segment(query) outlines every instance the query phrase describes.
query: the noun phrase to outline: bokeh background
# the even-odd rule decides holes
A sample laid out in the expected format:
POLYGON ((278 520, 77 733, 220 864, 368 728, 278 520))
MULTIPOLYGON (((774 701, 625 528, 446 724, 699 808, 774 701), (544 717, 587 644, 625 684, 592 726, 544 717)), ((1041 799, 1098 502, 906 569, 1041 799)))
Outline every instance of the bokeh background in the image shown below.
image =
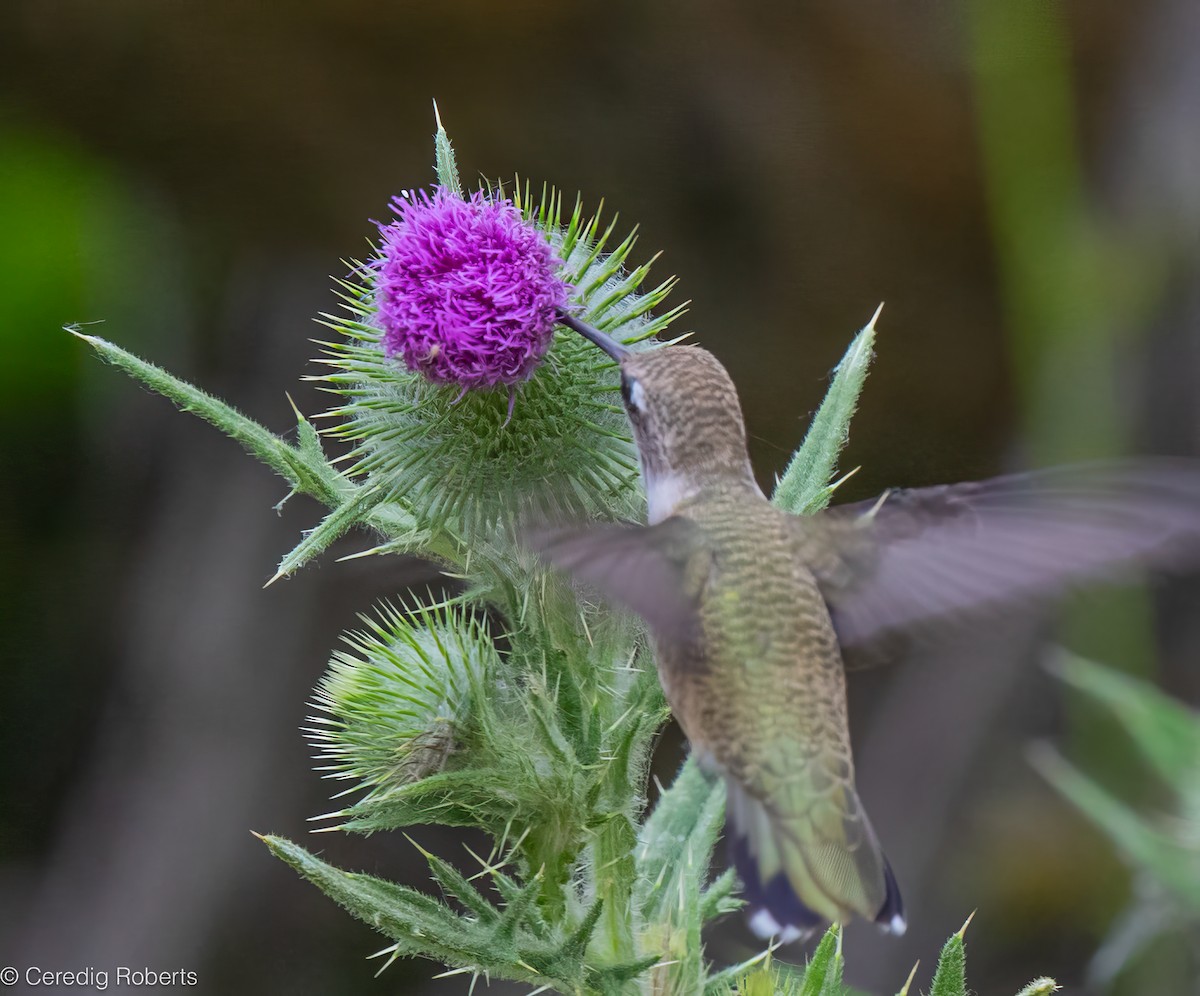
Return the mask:
MULTIPOLYGON (((197 971, 202 993, 466 992, 462 976, 432 983, 433 963, 396 963, 377 981, 365 956, 385 944, 268 856, 250 830, 304 836, 307 818, 332 808, 300 733, 309 692, 354 613, 431 575, 427 567, 398 559, 322 563, 263 591, 277 561, 321 512, 305 498, 275 510, 283 485, 215 432, 101 364, 62 324, 102 320, 98 333, 205 386, 280 432, 294 425, 284 391, 310 412, 324 403, 304 377, 342 258, 361 254, 392 193, 432 180, 432 98, 437 97, 465 177, 520 175, 598 200, 641 227, 640 258, 659 250, 692 307, 680 324, 721 357, 739 386, 763 484, 782 469, 849 338, 883 299, 877 359, 851 438, 847 497, 1119 452, 1200 454, 1200 7, 1190 0, 1042 2, 613 2, 602 4, 461 0, 432 4, 6 0, 0 7, 0 791, 0 963, 61 968, 133 966, 197 971)), ((1081 708, 1037 663, 1046 619, 940 656, 852 677, 850 689, 862 792, 906 891, 913 927, 900 942, 857 929, 847 933, 848 979, 871 992, 894 992, 918 956, 925 967, 971 911, 969 975, 978 992, 1011 992, 1040 972, 1055 975, 1072 992, 1197 993, 1184 934, 1132 960, 1105 990, 1087 967, 1134 886, 1106 839, 1052 790, 1027 762, 1029 743, 1049 739, 1087 770, 1148 807, 1161 802, 1102 719, 1081 708)), ((1184 701, 1200 705, 1200 584, 1188 578, 1141 593, 1077 599, 1063 640, 1092 657, 1152 679, 1184 701)), ((352 839, 330 834, 317 841, 334 862, 421 885, 425 866, 401 834, 352 839)), ((732 920, 711 949, 734 958, 749 941, 732 920)), ((668 776, 683 748, 668 732, 657 765, 668 776)), ((455 854, 459 843, 425 827, 414 837, 455 854)))

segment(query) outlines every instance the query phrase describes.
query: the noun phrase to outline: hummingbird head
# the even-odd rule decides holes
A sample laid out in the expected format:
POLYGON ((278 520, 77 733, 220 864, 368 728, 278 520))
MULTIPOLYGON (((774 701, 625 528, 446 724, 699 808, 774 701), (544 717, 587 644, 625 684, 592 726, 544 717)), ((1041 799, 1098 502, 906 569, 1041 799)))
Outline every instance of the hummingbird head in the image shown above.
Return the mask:
POLYGON ((647 478, 684 475, 701 484, 711 479, 751 477, 742 412, 733 382, 720 362, 707 350, 694 346, 672 346, 628 355, 620 361, 622 401, 633 429, 647 478))
POLYGON ((560 321, 582 334, 619 362, 621 373, 621 394, 639 451, 652 524, 668 516, 679 501, 707 487, 736 485, 757 488, 749 461, 743 417, 733 381, 715 356, 703 348, 692 346, 671 346, 636 353, 590 326, 560 315, 560 321))

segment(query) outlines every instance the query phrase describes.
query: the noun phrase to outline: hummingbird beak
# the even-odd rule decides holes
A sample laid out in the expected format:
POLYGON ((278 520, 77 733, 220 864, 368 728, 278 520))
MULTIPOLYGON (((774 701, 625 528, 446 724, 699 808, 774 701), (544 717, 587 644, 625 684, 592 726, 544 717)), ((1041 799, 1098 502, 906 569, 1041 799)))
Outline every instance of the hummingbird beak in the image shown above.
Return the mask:
POLYGON ((619 363, 625 358, 630 355, 630 351, 623 345, 599 330, 579 320, 560 308, 558 312, 558 322, 578 333, 596 345, 611 357, 619 363))

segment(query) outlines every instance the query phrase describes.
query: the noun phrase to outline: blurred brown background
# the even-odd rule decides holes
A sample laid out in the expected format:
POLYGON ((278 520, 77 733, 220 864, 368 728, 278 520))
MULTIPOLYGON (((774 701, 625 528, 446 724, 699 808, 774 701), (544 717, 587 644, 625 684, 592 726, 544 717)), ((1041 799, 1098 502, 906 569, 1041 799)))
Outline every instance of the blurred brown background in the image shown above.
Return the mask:
MULTIPOLYGON (((264 591, 277 560, 321 513, 304 498, 273 512, 285 489, 228 441, 101 364, 60 326, 103 319, 99 333, 223 396, 279 432, 292 426, 285 390, 308 412, 323 402, 303 377, 341 258, 361 254, 392 193, 432 180, 431 98, 436 97, 467 177, 542 178, 641 225, 640 259, 664 249, 657 273, 677 273, 692 310, 680 323, 722 358, 739 384, 763 482, 782 469, 850 336, 884 300, 877 356, 847 456, 847 497, 1122 451, 1200 453, 1200 55, 1200 7, 1187 0, 1070 3, 684 2, 399 4, 5 0, 0 10, 0 597, 4 616, 0 700, 0 964, 193 969, 204 993, 466 992, 463 978, 431 983, 432 963, 396 963, 377 981, 364 957, 386 943, 270 858, 249 830, 304 836, 307 818, 332 807, 300 734, 309 692, 354 613, 429 573, 403 561, 324 562, 264 591)), ((899 942, 857 928, 847 935, 848 981, 871 991, 895 992, 916 957, 930 967, 944 938, 978 907, 968 939, 972 987, 1009 994, 1040 972, 1084 993, 1086 963, 1129 894, 1129 878, 1103 838, 1031 771, 1024 749, 1044 737, 1114 785, 1131 778, 1119 745, 1074 710, 1019 634, 851 680, 862 791, 908 897, 912 930, 899 942)), ((1184 581, 1144 599, 1085 597, 1073 629, 1081 649, 1200 704, 1200 589, 1184 581)), ((356 839, 316 839, 334 862, 421 885, 424 865, 401 835, 356 839)), ((1116 992, 1182 992, 1170 950, 1117 983, 1116 992)), ((748 939, 732 920, 711 950, 735 958, 748 939)), ((658 767, 673 771, 680 743, 668 735, 658 767)), ((426 827, 413 836, 449 852, 458 846, 426 827)))

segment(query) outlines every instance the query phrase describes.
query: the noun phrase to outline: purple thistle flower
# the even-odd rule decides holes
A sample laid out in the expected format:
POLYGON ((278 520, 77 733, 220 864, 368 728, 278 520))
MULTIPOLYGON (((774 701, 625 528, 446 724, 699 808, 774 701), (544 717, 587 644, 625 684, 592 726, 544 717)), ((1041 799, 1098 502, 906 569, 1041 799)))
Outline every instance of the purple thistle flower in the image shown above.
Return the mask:
POLYGON ((460 385, 464 390, 519 383, 532 375, 551 343, 557 309, 566 303, 569 287, 557 274, 561 263, 543 234, 527 222, 509 200, 490 200, 478 191, 467 200, 439 186, 432 195, 419 191, 409 200, 394 197, 392 207, 398 220, 380 227, 383 243, 376 268, 375 291, 384 352, 389 357, 399 356, 410 371, 419 372, 433 382, 460 385))

